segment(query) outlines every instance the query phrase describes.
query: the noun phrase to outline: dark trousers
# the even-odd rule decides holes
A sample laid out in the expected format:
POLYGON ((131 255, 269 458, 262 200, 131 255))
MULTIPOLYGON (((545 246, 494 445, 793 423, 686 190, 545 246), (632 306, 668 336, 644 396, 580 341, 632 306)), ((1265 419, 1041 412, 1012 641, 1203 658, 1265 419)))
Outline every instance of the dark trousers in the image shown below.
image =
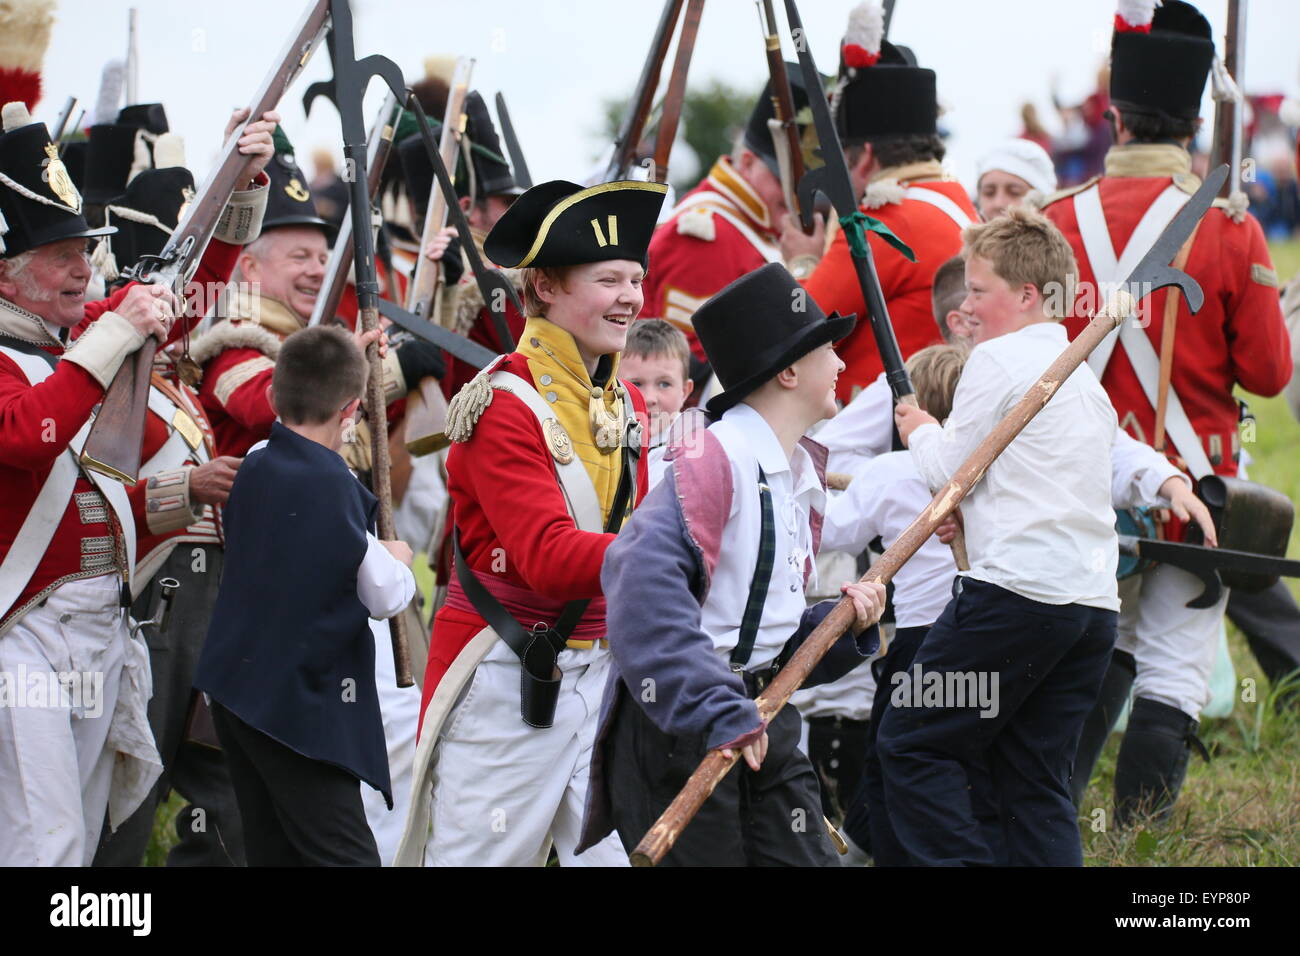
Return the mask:
POLYGON ((951 601, 920 646, 913 661, 912 678, 920 667, 923 689, 939 676, 948 688, 961 673, 981 677, 997 689, 996 705, 983 717, 980 703, 957 704, 950 691, 931 699, 902 693, 884 715, 878 730, 877 745, 886 803, 895 832, 914 865, 1082 865, 1082 853, 1076 814, 1069 793, 1069 780, 1082 726, 1095 701, 1116 638, 1117 612, 1077 605, 1056 606, 1038 603, 988 583, 966 579, 961 593, 951 601), (990 845, 979 820, 981 799, 999 810, 1005 853, 990 845))
POLYGON ((221 750, 186 740, 185 731, 193 694, 192 680, 215 603, 222 568, 223 550, 216 546, 180 543, 133 604, 132 614, 137 621, 152 617, 157 606, 160 578, 173 577, 181 583, 174 597, 168 627, 162 632, 150 624, 141 630, 149 647, 153 694, 148 704, 148 718, 163 765, 163 773, 138 809, 113 833, 105 825, 93 866, 140 866, 150 840, 157 806, 174 789, 189 802, 177 815, 178 843, 167 856, 168 866, 242 866, 245 862, 242 830, 233 790, 221 750))
POLYGON ((249 866, 380 866, 376 841, 367 823, 357 777, 340 768, 302 755, 252 727, 215 701, 211 702, 214 723, 226 755, 244 829, 249 866))
MULTIPOLYGON (((798 748, 801 721, 795 708, 787 706, 778 713, 768 728, 769 750, 759 771, 754 772, 742 761, 725 777, 680 836, 660 866, 838 866, 838 861, 823 822, 817 776, 806 756, 798 748)), ((658 729, 623 688, 606 747, 612 815, 624 847, 630 853, 678 793, 707 752, 701 735, 671 736, 658 729)))
MULTIPOLYGON (((1245 635, 1251 650, 1271 683, 1277 685, 1288 675, 1300 668, 1300 609, 1284 581, 1280 581, 1259 593, 1248 593, 1236 588, 1231 591, 1226 611, 1228 617, 1245 635)), ((1295 701, 1297 694, 1285 695, 1291 701, 1295 701)))

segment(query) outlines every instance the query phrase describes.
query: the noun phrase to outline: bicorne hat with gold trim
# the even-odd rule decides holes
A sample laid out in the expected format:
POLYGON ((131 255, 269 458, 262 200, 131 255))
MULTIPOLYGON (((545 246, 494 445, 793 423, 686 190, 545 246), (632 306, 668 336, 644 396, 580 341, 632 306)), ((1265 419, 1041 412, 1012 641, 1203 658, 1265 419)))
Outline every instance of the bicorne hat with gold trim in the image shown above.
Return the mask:
POLYGON ((297 164, 291 143, 281 127, 277 126, 273 135, 275 154, 265 170, 270 180, 267 205, 263 220, 262 233, 274 228, 288 226, 318 226, 332 239, 335 228, 319 215, 309 189, 307 178, 297 164))
POLYGON ((646 265, 649 245, 667 189, 667 184, 639 181, 616 181, 585 188, 570 182, 559 180, 533 186, 517 199, 501 217, 486 238, 483 249, 490 260, 503 268, 557 267, 612 260, 630 260, 646 265))
POLYGON ((115 231, 112 227, 91 229, 82 213, 82 199, 43 123, 33 122, 26 106, 21 101, 5 104, 2 112, 3 132, 0 136, 0 255, 10 258, 42 245, 66 239, 107 235, 115 231))

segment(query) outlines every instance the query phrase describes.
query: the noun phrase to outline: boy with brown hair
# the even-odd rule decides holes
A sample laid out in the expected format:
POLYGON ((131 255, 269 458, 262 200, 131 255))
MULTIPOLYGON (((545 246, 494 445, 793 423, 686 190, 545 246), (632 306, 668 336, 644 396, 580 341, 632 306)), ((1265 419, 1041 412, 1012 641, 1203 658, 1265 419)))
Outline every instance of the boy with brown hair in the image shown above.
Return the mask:
POLYGON ((193 683, 211 699, 214 722, 225 752, 244 827, 249 865, 379 865, 379 854, 363 808, 358 780, 381 791, 392 808, 387 751, 375 684, 375 644, 367 621, 399 614, 415 594, 410 549, 401 541, 379 541, 372 532, 377 500, 351 473, 339 452, 359 410, 368 370, 357 339, 337 327, 317 326, 287 337, 273 373, 271 401, 279 417, 265 446, 249 451, 235 480, 225 512, 227 558, 214 613, 193 683))
MULTIPOLYGON (((962 588, 932 627, 915 655, 909 681, 941 689, 937 695, 903 694, 908 706, 892 706, 882 718, 877 744, 890 819, 913 865, 1082 865, 1082 851, 1069 786, 1070 768, 1084 721, 1096 697, 1116 635, 1118 603, 1110 451, 1117 425, 1115 412, 1092 371, 1080 366, 990 467, 962 505, 971 570, 962 573, 962 588), (1004 859, 976 816, 982 800, 999 809, 1004 859), (988 709, 960 692, 972 685, 994 685, 996 706, 988 709)), ((1075 272, 1074 256, 1061 233, 1038 213, 1016 208, 994 221, 963 231, 968 296, 965 301, 975 347, 968 359, 946 424, 909 405, 896 408, 896 423, 921 475, 931 487, 941 487, 1069 343, 1061 321, 1075 272)))
POLYGON ((620 378, 638 389, 645 400, 649 431, 647 462, 651 487, 657 483, 666 468, 664 457, 669 429, 693 391, 695 382, 690 378, 690 347, 685 335, 664 319, 647 319, 635 322, 629 331, 621 362, 620 378))

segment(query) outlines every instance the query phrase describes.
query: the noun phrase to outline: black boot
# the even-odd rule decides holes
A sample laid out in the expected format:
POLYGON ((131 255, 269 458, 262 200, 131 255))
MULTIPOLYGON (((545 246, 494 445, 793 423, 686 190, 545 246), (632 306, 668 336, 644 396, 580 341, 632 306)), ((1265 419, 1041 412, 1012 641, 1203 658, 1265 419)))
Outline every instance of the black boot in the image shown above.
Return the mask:
POLYGON ((1157 823, 1164 823, 1171 814, 1185 777, 1191 746, 1199 743, 1195 735, 1199 723, 1176 707, 1139 697, 1134 702, 1118 758, 1115 778, 1116 800, 1115 822, 1118 827, 1126 827, 1139 816, 1148 815, 1157 823))
POLYGON ((1095 704, 1084 725, 1076 753, 1070 785, 1072 799, 1077 810, 1081 805, 1097 761, 1109 735, 1113 730, 1129 697, 1135 675, 1135 659, 1130 653, 1116 650, 1113 654, 1095 704))

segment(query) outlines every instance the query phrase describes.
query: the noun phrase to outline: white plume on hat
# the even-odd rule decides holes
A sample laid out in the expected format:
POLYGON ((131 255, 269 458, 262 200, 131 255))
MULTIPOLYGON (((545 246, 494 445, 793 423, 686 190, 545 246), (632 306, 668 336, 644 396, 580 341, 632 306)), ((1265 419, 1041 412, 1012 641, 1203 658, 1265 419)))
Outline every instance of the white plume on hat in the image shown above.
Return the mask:
POLYGON ((1015 138, 1003 142, 980 158, 977 168, 977 183, 988 171, 997 170, 1017 176, 1029 184, 1031 188, 1045 195, 1057 190, 1057 177, 1052 159, 1046 151, 1036 143, 1022 138, 1015 138))
POLYGON ((125 63, 120 59, 111 59, 104 65, 93 120, 94 124, 111 124, 116 121, 122 96, 125 77, 125 63))
POLYGON ((155 168, 184 167, 185 163, 184 141, 182 137, 177 134, 168 132, 159 136, 153 147, 153 160, 155 168))
POLYGON ((884 11, 880 3, 867 0, 856 7, 850 12, 846 31, 841 43, 841 51, 845 65, 851 69, 874 65, 879 59, 884 32, 884 11))
POLYGON ((0 112, 0 120, 3 124, 3 131, 7 132, 32 124, 32 118, 25 103, 21 101, 14 101, 5 104, 0 112))
POLYGON ((1149 32, 1153 19, 1155 9, 1159 4, 1161 0, 1118 0, 1116 28, 1122 31, 1126 29, 1132 32, 1149 32))

